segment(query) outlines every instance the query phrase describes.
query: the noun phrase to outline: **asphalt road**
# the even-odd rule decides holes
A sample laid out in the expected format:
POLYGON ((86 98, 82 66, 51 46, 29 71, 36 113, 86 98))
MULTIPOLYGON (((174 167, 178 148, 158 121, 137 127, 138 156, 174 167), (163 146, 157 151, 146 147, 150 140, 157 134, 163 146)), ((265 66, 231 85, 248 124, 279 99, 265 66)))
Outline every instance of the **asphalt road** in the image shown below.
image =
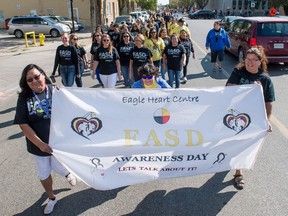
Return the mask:
MULTIPOLYGON (((159 216, 186 215, 212 215, 248 215, 271 215, 284 216, 288 215, 287 201, 288 186, 286 183, 288 174, 287 169, 288 136, 287 129, 288 123, 287 114, 287 69, 282 65, 270 65, 269 69, 276 91, 276 101, 274 105, 272 122, 273 132, 268 135, 259 154, 252 171, 244 171, 245 189, 240 191, 234 188, 232 179, 233 171, 189 177, 157 181, 106 191, 99 191, 92 189, 80 182, 72 189, 63 178, 53 174, 55 191, 59 201, 52 215, 97 215, 101 216, 130 215, 155 215, 159 216)), ((21 71, 27 64, 33 62, 38 64, 45 69, 48 73, 52 72, 55 50, 60 43, 59 39, 48 41, 44 47, 37 46, 28 48, 20 41, 11 37, 5 38, 6 43, 14 42, 13 46, 3 47, 3 39, 0 35, 0 65, 1 69, 0 90, 0 178, 1 182, 0 191, 0 215, 8 216, 13 215, 41 215, 47 200, 40 183, 36 176, 33 158, 26 151, 25 141, 23 135, 18 127, 12 124, 15 113, 16 95, 21 71)), ((204 47, 206 34, 213 25, 213 20, 191 20, 187 19, 194 43, 196 59, 190 59, 188 81, 182 88, 206 88, 224 85, 236 62, 236 58, 230 55, 226 55, 222 73, 212 73, 208 54, 204 47)), ((88 72, 84 76, 84 86, 98 88, 97 81, 91 79, 88 72)), ((89 33, 80 33, 79 36, 88 51, 90 47, 89 33)), ((123 87, 120 83, 118 87, 123 87)))

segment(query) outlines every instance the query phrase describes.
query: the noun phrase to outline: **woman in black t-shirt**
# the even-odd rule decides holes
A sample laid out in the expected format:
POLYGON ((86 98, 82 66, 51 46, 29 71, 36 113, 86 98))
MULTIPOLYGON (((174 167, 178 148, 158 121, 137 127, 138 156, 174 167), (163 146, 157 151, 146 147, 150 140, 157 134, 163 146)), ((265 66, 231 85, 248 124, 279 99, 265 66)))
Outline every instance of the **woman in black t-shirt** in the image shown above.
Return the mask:
MULTIPOLYGON (((259 47, 250 48, 246 53, 244 62, 240 62, 234 69, 225 86, 241 85, 248 84, 258 84, 262 86, 265 105, 268 121, 268 127, 269 125, 268 131, 271 132, 272 130, 271 123, 270 125, 269 120, 272 114, 272 103, 275 99, 274 87, 272 81, 269 76, 267 70, 267 59, 262 46, 257 46, 259 47)), ((242 189, 244 188, 244 183, 243 176, 241 170, 236 170, 234 177, 235 188, 242 189)))
POLYGON ((142 34, 137 34, 134 39, 135 43, 135 47, 131 50, 130 55, 130 61, 129 68, 130 72, 129 74, 130 80, 138 81, 140 79, 138 75, 138 69, 139 67, 144 65, 147 63, 149 63, 153 65, 152 55, 150 50, 145 46, 143 46, 145 38, 144 37, 142 34))
POLYGON ((124 33, 122 36, 121 40, 117 47, 117 50, 119 54, 120 58, 121 71, 124 79, 124 84, 126 88, 132 87, 131 86, 131 81, 129 78, 129 68, 130 56, 130 52, 134 47, 135 46, 134 42, 131 42, 131 38, 129 34, 128 33, 124 33))
MULTIPOLYGON (((38 65, 30 64, 24 68, 19 82, 21 90, 18 98, 14 123, 19 125, 26 138, 27 150, 29 153, 33 154, 36 166, 37 174, 49 199, 47 204, 44 210, 44 214, 51 214, 57 201, 57 200, 54 194, 52 186, 52 179, 51 174, 52 170, 56 171, 59 174, 66 177, 68 182, 72 186, 76 185, 76 178, 61 164, 58 161, 52 154, 53 150, 48 144, 49 142, 50 125, 51 119, 52 97, 52 93, 53 87, 49 79, 43 70, 38 65)), ((25 184, 25 181, 21 182, 25 184)))
POLYGON ((102 35, 101 44, 99 48, 98 48, 94 57, 93 69, 91 72, 92 79, 95 79, 95 70, 99 65, 100 69, 100 78, 103 84, 104 88, 115 88, 115 87, 117 80, 117 73, 118 75, 118 80, 122 80, 119 56, 117 49, 113 47, 111 39, 109 35, 108 34, 104 34, 102 35))

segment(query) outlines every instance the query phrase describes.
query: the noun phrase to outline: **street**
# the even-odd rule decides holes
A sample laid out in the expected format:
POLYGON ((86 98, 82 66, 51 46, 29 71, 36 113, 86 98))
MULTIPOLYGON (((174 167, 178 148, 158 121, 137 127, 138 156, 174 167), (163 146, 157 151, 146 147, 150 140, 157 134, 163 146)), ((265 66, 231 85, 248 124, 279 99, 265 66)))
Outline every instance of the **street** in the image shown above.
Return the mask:
MULTIPOLYGON (((96 215, 101 216, 130 215, 157 215, 161 216, 188 215, 210 216, 217 215, 225 216, 236 215, 250 216, 259 215, 271 215, 284 216, 288 215, 287 201, 288 186, 286 182, 288 178, 288 162, 287 158, 288 146, 288 117, 287 113, 288 67, 280 64, 271 64, 268 69, 274 84, 276 95, 276 100, 273 104, 273 115, 271 121, 273 128, 273 132, 269 133, 260 151, 253 170, 244 172, 245 188, 239 192, 233 185, 233 171, 157 181, 105 191, 98 191, 91 188, 79 181, 75 187, 71 188, 65 179, 53 173, 54 187, 58 201, 52 215, 96 215)), ((43 214, 43 209, 47 202, 47 197, 36 175, 33 157, 26 150, 25 138, 18 125, 13 125, 19 80, 22 69, 29 63, 34 63, 40 65, 50 76, 52 72, 56 47, 61 43, 60 39, 48 38, 44 47, 37 46, 25 48, 24 39, 21 43, 12 36, 8 37, 0 37, 0 64, 2 76, 0 82, 0 143, 1 147, 0 154, 1 192, 0 214, 4 216, 17 215, 30 216, 43 214), (11 42, 11 47, 6 44, 11 42)), ((225 85, 226 81, 237 62, 237 58, 229 54, 225 55, 223 67, 223 72, 212 73, 209 52, 205 48, 205 40, 207 32, 213 27, 214 20, 191 20, 185 17, 190 29, 195 51, 195 59, 190 58, 188 74, 188 82, 180 88, 207 88, 225 85)), ((86 71, 83 77, 84 86, 88 88, 100 88, 96 80, 91 80, 90 71, 86 71)), ((80 40, 89 54, 91 42, 90 33, 78 33, 80 40)), ((123 87, 122 82, 116 87, 123 87)), ((57 77, 57 84, 61 79, 57 77)))

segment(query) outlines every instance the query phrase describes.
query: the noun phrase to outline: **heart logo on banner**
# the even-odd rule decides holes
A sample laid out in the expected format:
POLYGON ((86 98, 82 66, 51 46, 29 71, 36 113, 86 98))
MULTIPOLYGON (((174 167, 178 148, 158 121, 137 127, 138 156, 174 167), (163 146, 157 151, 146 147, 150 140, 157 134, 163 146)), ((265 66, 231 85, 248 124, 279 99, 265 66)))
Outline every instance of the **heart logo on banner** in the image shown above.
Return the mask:
POLYGON ((250 124, 251 123, 250 116, 244 113, 241 113, 237 115, 236 116, 232 114, 227 114, 223 119, 223 121, 224 125, 233 130, 237 132, 237 134, 241 132, 247 128, 250 124))
POLYGON ((95 133, 102 128, 102 121, 99 119, 95 117, 89 119, 82 117, 78 117, 74 119, 73 120, 71 124, 72 129, 78 134, 88 139, 89 136, 95 133))

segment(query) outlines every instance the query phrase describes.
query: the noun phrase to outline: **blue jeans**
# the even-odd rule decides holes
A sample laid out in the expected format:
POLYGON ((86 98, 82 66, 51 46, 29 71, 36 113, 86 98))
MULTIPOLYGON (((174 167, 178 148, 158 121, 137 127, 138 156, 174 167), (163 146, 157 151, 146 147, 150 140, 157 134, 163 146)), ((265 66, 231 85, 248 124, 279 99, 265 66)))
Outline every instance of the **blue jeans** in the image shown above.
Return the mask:
POLYGON ((124 84, 126 88, 130 88, 131 84, 131 81, 129 77, 129 66, 127 66, 121 65, 121 70, 124 80, 124 84))
POLYGON ((175 80, 176 88, 179 88, 180 84, 180 78, 181 70, 177 71, 169 69, 168 70, 169 84, 171 87, 172 88, 173 88, 174 78, 175 76, 175 80))
POLYGON ((62 80, 63 85, 67 87, 69 87, 73 86, 75 78, 75 66, 73 65, 69 65, 67 66, 63 65, 58 66, 60 67, 60 73, 62 80))
MULTIPOLYGON (((164 65, 165 64, 161 63, 161 75, 164 80, 166 80, 165 76, 166 72, 164 69, 164 65)), ((167 67, 167 62, 166 64, 166 69, 167 67)))
POLYGON ((85 62, 81 61, 79 63, 80 75, 79 79, 76 75, 75 79, 75 82, 77 86, 78 87, 82 87, 83 86, 82 79, 82 75, 84 71, 84 63, 85 62))

